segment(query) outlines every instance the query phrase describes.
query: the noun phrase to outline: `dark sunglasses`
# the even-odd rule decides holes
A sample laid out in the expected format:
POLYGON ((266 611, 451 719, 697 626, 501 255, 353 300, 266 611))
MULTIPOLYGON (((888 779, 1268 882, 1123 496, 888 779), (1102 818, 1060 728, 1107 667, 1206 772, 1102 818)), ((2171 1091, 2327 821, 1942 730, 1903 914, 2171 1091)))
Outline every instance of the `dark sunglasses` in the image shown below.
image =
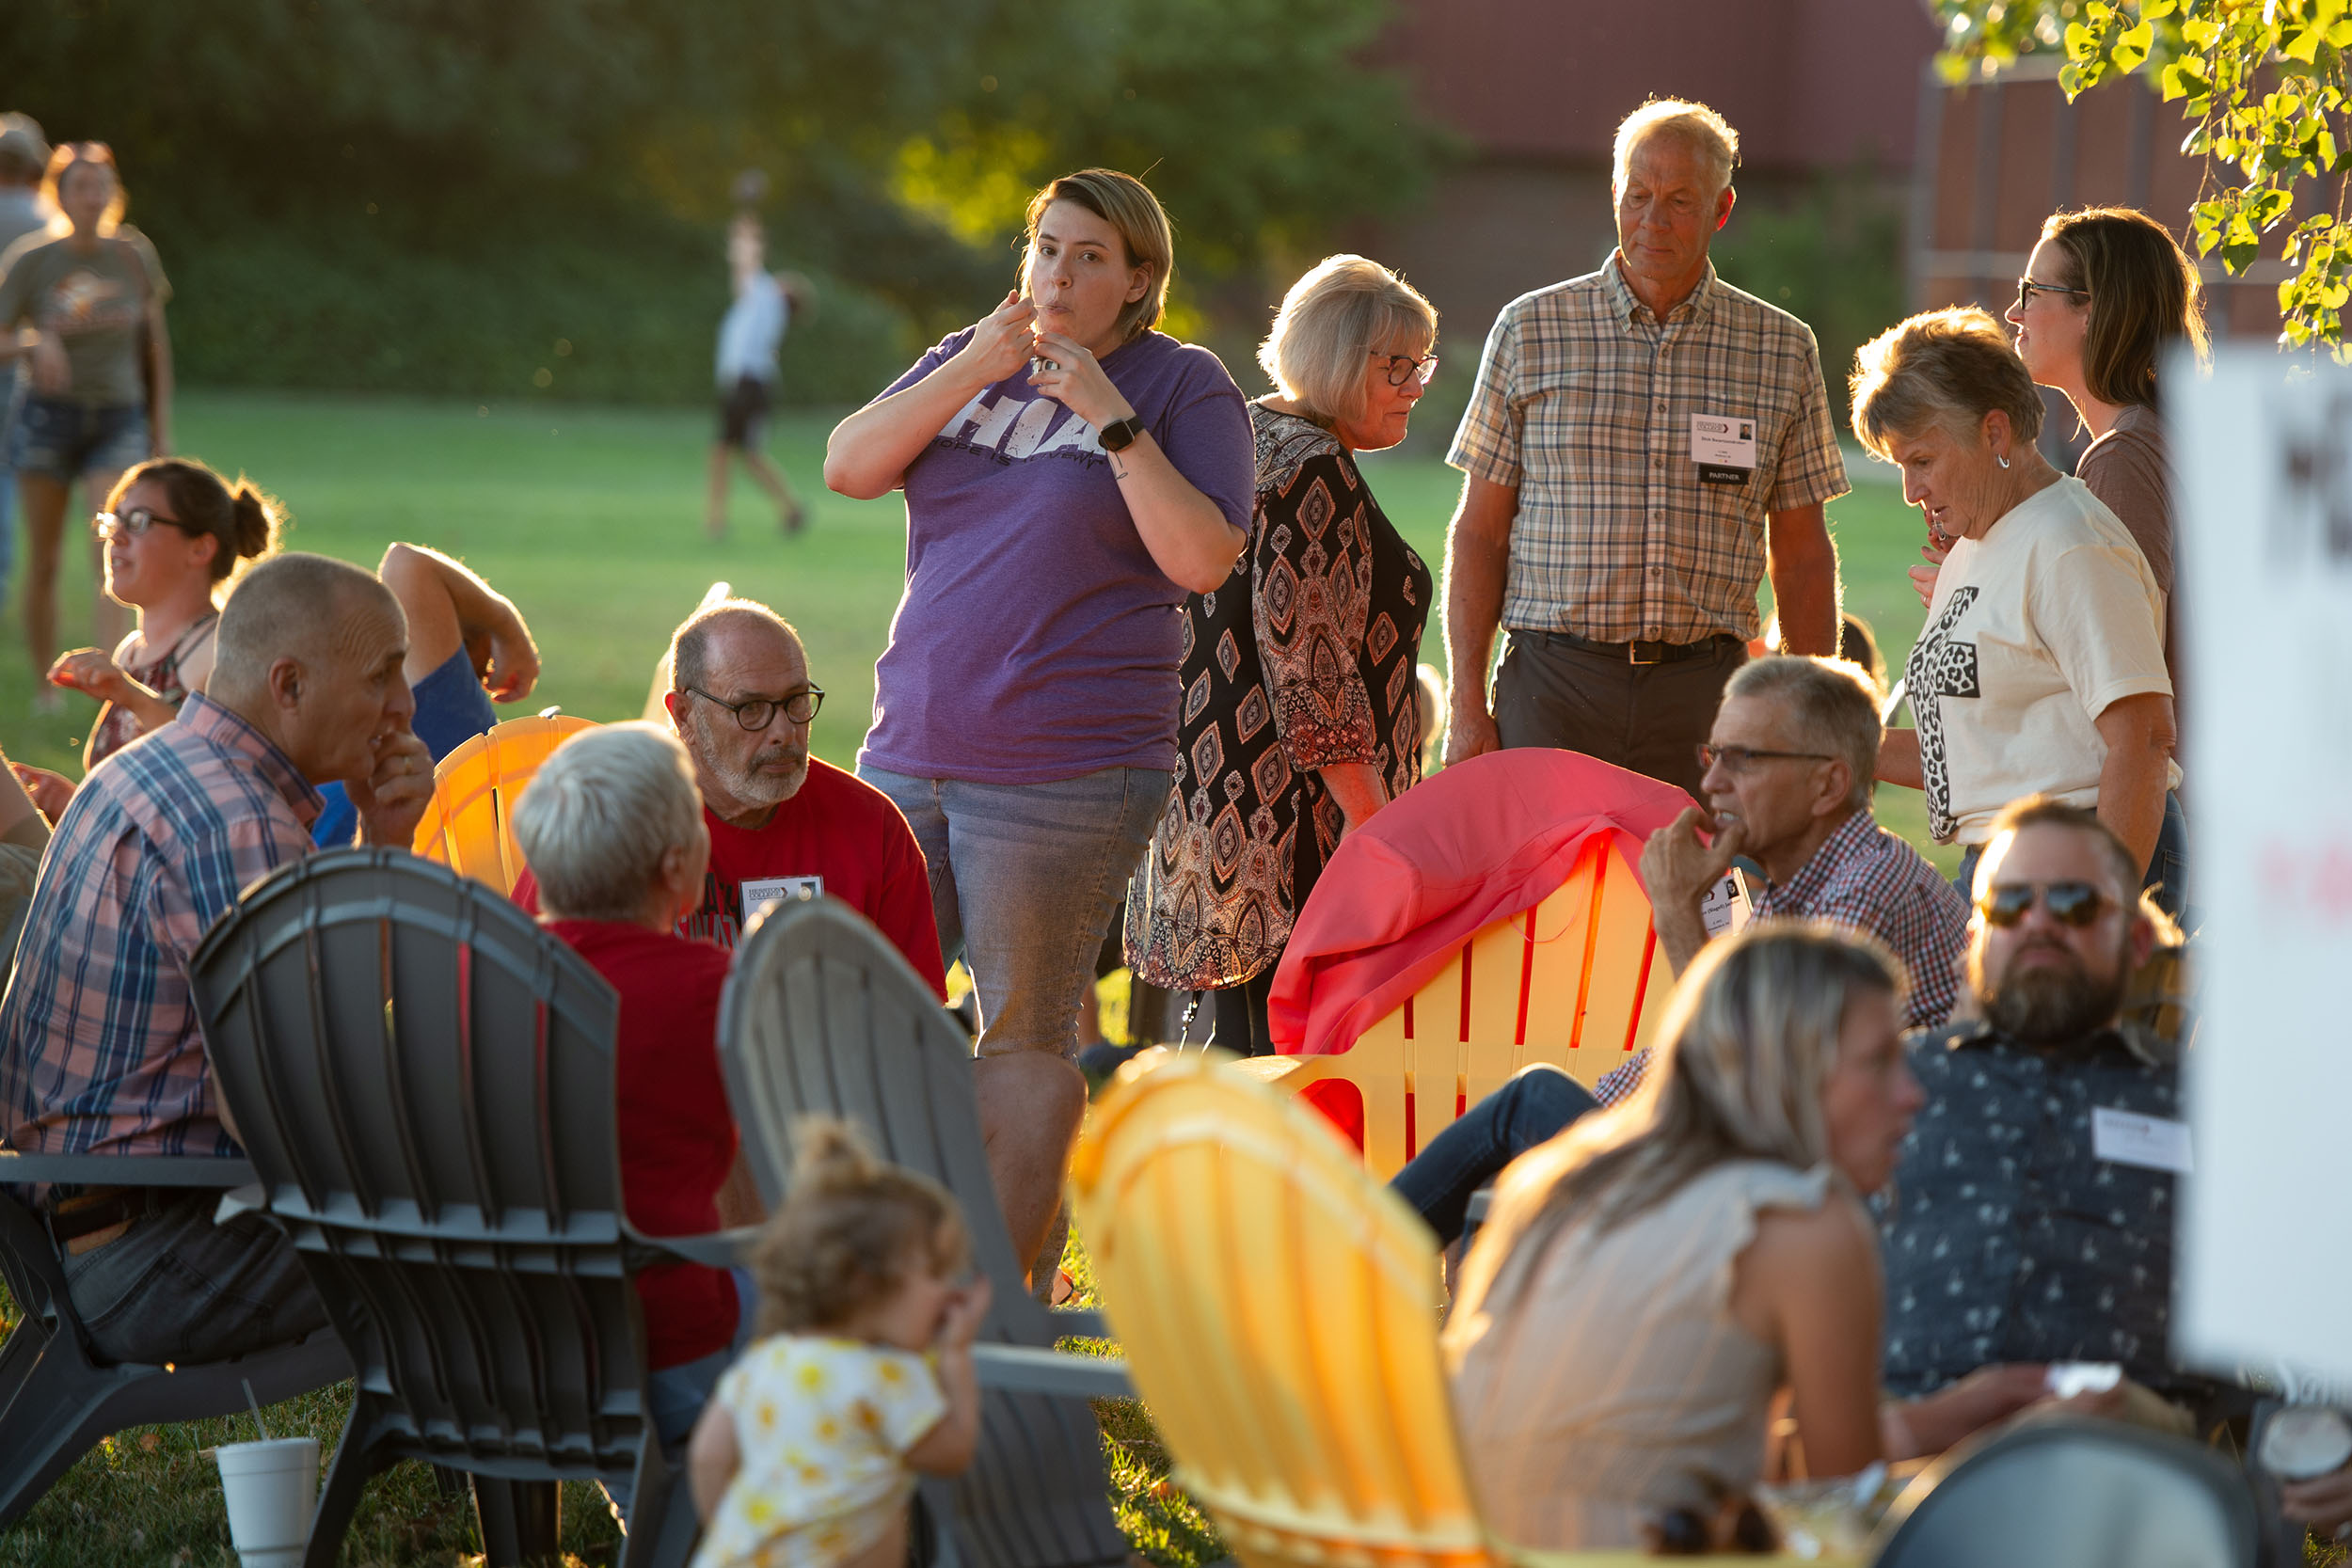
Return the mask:
POLYGON ((1434 354, 1419 356, 1397 354, 1383 356, 1374 352, 1372 357, 1386 360, 1386 372, 1389 384, 1393 387, 1403 387, 1408 380, 1417 377, 1424 386, 1433 378, 1439 360, 1434 354))
POLYGON ((92 527, 97 537, 102 543, 125 535, 135 537, 144 534, 156 525, 167 525, 187 532, 186 525, 144 507, 128 507, 119 512, 100 512, 93 516, 92 527))
POLYGON ((2003 929, 2018 925, 2039 898, 2054 920, 2072 927, 2084 928, 2098 921, 2111 900, 2094 884, 2076 880, 2064 880, 2046 883, 1997 883, 1976 906, 1987 924, 2003 929))
POLYGON ((2017 306, 2022 309, 2029 307, 2032 293, 2042 293, 2090 298, 2090 290, 2042 283, 2022 276, 2018 281, 2017 306))
POLYGON ((780 710, 791 724, 805 725, 813 721, 820 708, 825 692, 814 685, 782 699, 754 698, 741 703, 731 703, 693 687, 688 686, 679 689, 730 711, 740 728, 750 732, 763 731, 771 725, 780 710))

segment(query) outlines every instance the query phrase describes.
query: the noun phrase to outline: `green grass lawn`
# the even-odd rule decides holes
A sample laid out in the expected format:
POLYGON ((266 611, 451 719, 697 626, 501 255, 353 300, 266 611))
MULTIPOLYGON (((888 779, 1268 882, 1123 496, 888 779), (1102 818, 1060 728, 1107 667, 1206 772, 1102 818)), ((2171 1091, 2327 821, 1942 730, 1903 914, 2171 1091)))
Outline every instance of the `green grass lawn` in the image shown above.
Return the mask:
MULTIPOLYGON (((183 396, 179 426, 186 450, 232 473, 242 469, 283 499, 296 521, 288 544, 373 565, 392 540, 423 543, 461 556, 521 606, 541 645, 545 674, 522 713, 551 704, 598 721, 635 716, 670 630, 715 578, 773 605, 800 626, 828 701, 813 743, 830 761, 850 764, 871 713, 873 665, 884 644, 903 570, 903 514, 898 499, 858 503, 822 493, 817 475, 829 416, 803 414, 778 421, 773 447, 814 512, 807 533, 787 540, 748 485, 739 488, 733 536, 714 546, 701 534, 701 489, 709 427, 706 415, 670 410, 561 410, 317 396, 278 397, 195 393, 183 396)), ((230 1563, 219 1488, 203 1447, 253 1436, 250 1417, 184 1427, 125 1432, 85 1459, 19 1527, 0 1537, 0 1564, 230 1563)), ((1877 474, 1856 474, 1868 483, 1830 509, 1844 563, 1847 603, 1870 620, 1898 668, 1921 619, 1904 575, 1920 533, 1915 517, 1877 474)), ((1121 1522, 1141 1549, 1159 1562, 1184 1566, 1219 1556, 1213 1533, 1189 1501, 1167 1487, 1168 1457, 1138 1406, 1106 1409, 1105 1424, 1121 1522)), ((347 1563, 448 1563, 469 1549, 470 1509, 437 1495, 422 1465, 406 1465, 375 1481, 353 1531, 347 1563)), ((94 707, 76 695, 57 719, 32 715, 34 682, 11 604, 0 654, 0 743, 11 757, 73 771, 94 707)), ((1458 479, 1430 455, 1372 455, 1365 470, 1394 521, 1436 566, 1458 479)), ((589 1487, 566 1488, 566 1545, 592 1561, 608 1556, 615 1533, 589 1487)), ((332 1390, 273 1410, 273 1432, 313 1432, 331 1449, 348 1397, 332 1390)), ((92 589, 88 554, 77 550, 60 598, 67 646, 88 641, 92 589)), ((1915 792, 1888 790, 1880 813, 1888 825, 1924 844, 1924 814, 1915 792)), ((1443 648, 1433 625, 1423 656, 1443 666, 1443 648)))

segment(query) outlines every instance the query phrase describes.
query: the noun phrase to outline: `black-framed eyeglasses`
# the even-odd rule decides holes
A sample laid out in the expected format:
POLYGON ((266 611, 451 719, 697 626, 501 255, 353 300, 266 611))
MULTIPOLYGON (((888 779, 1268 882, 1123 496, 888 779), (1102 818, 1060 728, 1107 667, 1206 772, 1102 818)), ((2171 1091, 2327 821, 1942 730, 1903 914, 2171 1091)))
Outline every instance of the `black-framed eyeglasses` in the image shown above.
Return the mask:
POLYGON ((2090 290, 2039 282, 2027 277, 2021 277, 2018 280, 2017 307, 2022 309, 2029 307, 2032 295, 2036 293, 2050 293, 2089 298, 2090 290))
POLYGON ((1996 883, 1975 906, 1988 925, 2007 929, 2019 924, 2038 900, 2046 908, 2052 918, 2071 927, 2083 928, 2096 923, 2111 901, 2107 894, 2095 884, 2078 880, 2061 880, 2045 883, 1996 883))
POLYGON ((1770 760, 1835 760, 1830 754, 1771 750, 1758 750, 1739 746, 1717 747, 1703 743, 1695 749, 1703 772, 1711 769, 1719 763, 1733 776, 1743 775, 1754 763, 1770 760))
POLYGON ((740 728, 754 733, 767 730, 780 711, 791 724, 805 725, 812 722, 819 710, 825 694, 822 689, 813 685, 781 699, 755 698, 739 703, 732 703, 689 685, 679 689, 730 711, 740 728))
POLYGON ((126 507, 119 513, 100 511, 92 519, 93 531, 100 541, 108 542, 120 535, 140 536, 157 525, 167 525, 187 531, 186 526, 178 519, 167 516, 145 507, 126 507))
POLYGON ((1402 387, 1410 379, 1417 377, 1422 384, 1427 385, 1437 371, 1438 360, 1435 353, 1419 356, 1398 354, 1382 355, 1375 351, 1370 356, 1377 360, 1385 360, 1387 378, 1391 387, 1402 387))

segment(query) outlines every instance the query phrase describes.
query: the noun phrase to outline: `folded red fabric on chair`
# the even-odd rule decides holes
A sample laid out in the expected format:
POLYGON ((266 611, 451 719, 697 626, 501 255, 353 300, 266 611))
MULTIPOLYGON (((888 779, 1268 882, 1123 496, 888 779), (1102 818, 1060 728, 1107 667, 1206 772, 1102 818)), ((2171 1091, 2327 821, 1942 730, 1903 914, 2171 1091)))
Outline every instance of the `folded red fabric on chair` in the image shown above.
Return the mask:
POLYGON ((1318 1054, 1343 1052, 1369 1027, 1419 990, 1463 942, 1487 924, 1533 907, 1565 881, 1595 834, 1605 834, 1638 879, 1640 853, 1648 836, 1693 803, 1679 788, 1574 752, 1526 747, 1486 753, 1444 769, 1398 798, 1341 844, 1298 915, 1269 994, 1269 1033, 1281 1054, 1318 1054))

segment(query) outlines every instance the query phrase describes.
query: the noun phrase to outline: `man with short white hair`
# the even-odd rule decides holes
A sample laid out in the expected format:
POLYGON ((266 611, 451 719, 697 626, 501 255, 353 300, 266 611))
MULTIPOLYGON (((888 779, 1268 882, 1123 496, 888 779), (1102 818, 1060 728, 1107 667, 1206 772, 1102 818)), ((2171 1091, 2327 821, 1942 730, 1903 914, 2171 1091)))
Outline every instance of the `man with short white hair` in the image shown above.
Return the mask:
POLYGON ((1718 279, 1708 248, 1733 211, 1738 135, 1717 113, 1697 103, 1662 100, 1640 107, 1618 127, 1613 185, 1620 246, 1598 271, 1526 294, 1503 309, 1487 339, 1474 391, 1447 460, 1466 476, 1450 531, 1443 602, 1454 684, 1445 758, 1450 764, 1502 746, 1560 745, 1699 792, 1693 749, 1705 738, 1725 681, 1759 631, 1756 588, 1769 572, 1786 652, 1828 655, 1837 650, 1836 564, 1822 507, 1848 489, 1816 343, 1803 322, 1718 279), (1509 632, 1490 706, 1486 681, 1498 627, 1509 632))

